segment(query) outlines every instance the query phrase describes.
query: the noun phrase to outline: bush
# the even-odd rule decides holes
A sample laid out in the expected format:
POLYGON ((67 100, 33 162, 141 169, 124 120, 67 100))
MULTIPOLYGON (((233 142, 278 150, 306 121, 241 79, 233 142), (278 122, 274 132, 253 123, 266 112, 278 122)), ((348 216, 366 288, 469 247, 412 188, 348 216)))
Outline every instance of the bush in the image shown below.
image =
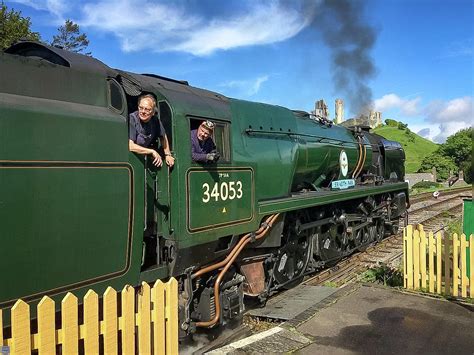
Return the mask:
POLYGON ((385 122, 387 126, 393 127, 397 127, 398 125, 398 121, 391 119, 386 119, 385 122))
POLYGON ((434 188, 438 188, 442 187, 442 184, 436 183, 438 182, 428 181, 420 181, 412 186, 413 189, 425 189, 434 188))
POLYGON ((430 172, 434 166, 437 171, 437 177, 438 181, 446 181, 449 176, 449 171, 456 171, 457 169, 456 165, 451 157, 447 157, 441 154, 439 150, 423 158, 420 168, 417 172, 430 172))
POLYGON ((403 271, 397 268, 391 267, 385 264, 381 264, 380 266, 374 267, 365 272, 362 276, 362 281, 367 282, 380 283, 386 286, 396 287, 403 286, 404 282, 403 283, 404 278, 403 271))
POLYGON ((408 124, 405 124, 401 122, 398 122, 398 129, 403 130, 405 130, 408 126, 408 124))

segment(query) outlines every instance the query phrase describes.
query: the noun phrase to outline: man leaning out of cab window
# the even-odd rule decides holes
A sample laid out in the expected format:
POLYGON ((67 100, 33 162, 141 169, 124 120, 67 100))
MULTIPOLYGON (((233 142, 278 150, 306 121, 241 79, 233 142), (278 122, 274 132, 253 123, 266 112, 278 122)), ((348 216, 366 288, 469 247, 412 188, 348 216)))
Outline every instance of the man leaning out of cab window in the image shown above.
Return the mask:
POLYGON ((129 115, 130 122, 129 127, 129 150, 135 153, 145 155, 151 155, 153 159, 152 163, 158 167, 162 166, 163 162, 162 158, 156 149, 155 144, 157 138, 159 137, 164 151, 166 164, 171 168, 174 164, 174 159, 170 151, 168 139, 163 126, 156 113, 156 101, 153 95, 147 94, 140 97, 138 101, 138 110, 129 115))
POLYGON ((217 162, 220 156, 216 149, 216 146, 211 136, 213 132, 215 124, 211 121, 207 120, 202 122, 197 129, 191 130, 192 161, 197 162, 212 163, 217 162))

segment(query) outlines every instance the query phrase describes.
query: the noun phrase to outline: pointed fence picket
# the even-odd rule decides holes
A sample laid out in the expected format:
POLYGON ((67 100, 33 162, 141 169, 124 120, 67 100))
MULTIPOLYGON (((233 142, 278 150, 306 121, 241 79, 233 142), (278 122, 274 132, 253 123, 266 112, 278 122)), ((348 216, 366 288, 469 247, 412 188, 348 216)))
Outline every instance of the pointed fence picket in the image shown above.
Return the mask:
POLYGON ((463 234, 459 237, 456 233, 451 236, 438 232, 435 236, 431 231, 427 234, 421 225, 415 227, 408 225, 404 230, 403 246, 404 254, 404 284, 405 288, 456 297, 474 298, 474 235, 467 237, 463 234), (467 273, 470 268, 470 275, 467 273))
POLYGON ((30 305, 19 299, 11 309, 11 336, 5 339, 2 321, 2 310, 0 310, 0 347, 5 346, 9 347, 10 354, 30 354, 34 350, 41 354, 53 354, 59 351, 64 354, 77 354, 81 352, 88 354, 117 354, 121 348, 121 354, 178 354, 178 289, 176 279, 172 278, 167 283, 157 280, 152 288, 144 281, 138 290, 126 285, 121 292, 121 310, 118 309, 117 292, 109 286, 101 299, 93 290, 89 290, 83 298, 83 312, 79 312, 79 299, 70 292, 61 300, 61 326, 57 328, 55 318, 56 314, 54 301, 45 295, 37 306, 37 333, 31 333, 30 305))

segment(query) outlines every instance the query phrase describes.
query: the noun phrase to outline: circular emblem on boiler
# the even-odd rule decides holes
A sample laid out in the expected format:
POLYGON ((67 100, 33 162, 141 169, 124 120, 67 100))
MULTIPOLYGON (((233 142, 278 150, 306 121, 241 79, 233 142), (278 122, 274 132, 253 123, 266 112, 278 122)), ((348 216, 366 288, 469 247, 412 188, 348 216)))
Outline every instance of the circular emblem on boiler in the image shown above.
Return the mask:
POLYGON ((339 158, 341 173, 343 177, 346 177, 348 172, 348 161, 346 152, 343 149, 340 153, 340 158, 339 158))

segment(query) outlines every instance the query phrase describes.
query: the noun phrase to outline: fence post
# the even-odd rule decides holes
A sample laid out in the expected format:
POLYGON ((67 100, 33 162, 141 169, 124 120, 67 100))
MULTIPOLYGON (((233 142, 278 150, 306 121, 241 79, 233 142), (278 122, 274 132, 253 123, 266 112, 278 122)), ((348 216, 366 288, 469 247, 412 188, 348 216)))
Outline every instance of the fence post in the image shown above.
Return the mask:
POLYGON ((171 355, 178 354, 178 284, 176 279, 173 278, 167 282, 166 293, 166 353, 171 355))
POLYGON ((151 321, 150 317, 151 313, 150 286, 146 282, 142 282, 142 285, 138 297, 138 317, 139 321, 138 326, 138 354, 151 354, 151 321))
POLYGON ((154 354, 165 354, 166 350, 165 335, 165 312, 164 308, 165 304, 164 288, 164 284, 161 280, 157 280, 154 285, 151 291, 151 295, 153 304, 152 321, 153 319, 153 334, 154 354))
POLYGON ((106 290, 103 297, 103 316, 104 332, 103 336, 104 344, 104 354, 118 354, 118 328, 117 305, 117 292, 113 288, 109 286, 106 290))
POLYGON ((440 294, 442 293, 442 235, 439 231, 436 235, 436 271, 437 293, 440 294))
POLYGON ((62 330, 61 329, 62 337, 62 354, 77 354, 78 352, 79 331, 78 322, 78 300, 76 296, 69 292, 68 292, 62 301, 61 308, 62 330))
POLYGON ((419 225, 420 231, 420 252, 419 257, 420 261, 421 281, 421 286, 423 290, 426 290, 426 259, 427 249, 426 251, 427 241, 426 234, 424 230, 422 225, 419 225))
POLYGON ((97 293, 90 289, 86 294, 84 298, 84 344, 85 354, 95 354, 99 353, 99 312, 98 297, 97 293))
POLYGON ((30 322, 30 312, 29 305, 22 300, 18 300, 12 308, 11 311, 12 342, 11 351, 12 354, 31 354, 31 345, 30 322))
POLYGON ((429 272, 429 291, 430 293, 434 293, 434 285, 435 287, 434 280, 435 282, 434 273, 435 264, 434 261, 434 253, 435 249, 433 231, 432 233, 430 230, 428 239, 429 241, 429 260, 428 264, 429 272))
POLYGON ((406 250, 404 261, 405 261, 405 280, 407 289, 414 289, 413 280, 413 225, 408 225, 404 231, 404 243, 406 250))
POLYGON ((455 297, 459 296, 458 295, 459 283, 459 239, 457 233, 454 233, 453 236, 453 245, 452 243, 453 249, 453 288, 452 295, 455 297))
POLYGON ((451 271, 450 246, 450 242, 449 235, 443 232, 444 245, 444 249, 445 275, 444 273, 445 285, 444 294, 447 295, 451 295, 451 274, 450 276, 451 271))
POLYGON ((38 321, 38 348, 39 354, 53 354, 56 352, 55 315, 55 303, 50 297, 44 296, 41 300, 37 307, 38 321))
POLYGON ((467 285, 468 281, 467 272, 468 265, 467 264, 467 244, 466 237, 463 233, 460 238, 460 242, 461 262, 460 274, 461 280, 461 296, 465 298, 466 296, 467 298, 467 285))
POLYGON ((122 290, 121 294, 122 306, 122 348, 122 353, 125 355, 135 355, 135 297, 134 288, 126 284, 122 290))
POLYGON ((417 290, 420 288, 420 262, 419 258, 420 252, 420 243, 419 230, 414 230, 413 235, 414 235, 413 240, 413 261, 414 269, 413 267, 414 278, 413 276, 414 282, 414 289, 417 290))

